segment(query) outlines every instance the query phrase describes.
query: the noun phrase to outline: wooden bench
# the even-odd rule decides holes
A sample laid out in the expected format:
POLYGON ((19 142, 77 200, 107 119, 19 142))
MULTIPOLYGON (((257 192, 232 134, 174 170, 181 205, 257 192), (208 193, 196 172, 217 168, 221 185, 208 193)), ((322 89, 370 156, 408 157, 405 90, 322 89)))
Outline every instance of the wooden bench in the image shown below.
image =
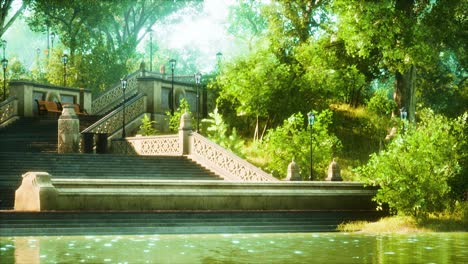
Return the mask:
POLYGON ((80 108, 82 107, 78 104, 74 104, 66 103, 63 105, 73 105, 74 107, 74 108, 76 115, 88 115, 88 112, 87 114, 86 110, 80 108))
POLYGON ((46 101, 36 100, 38 107, 38 111, 40 115, 50 113, 61 114, 61 107, 59 103, 54 102, 50 101, 46 101))

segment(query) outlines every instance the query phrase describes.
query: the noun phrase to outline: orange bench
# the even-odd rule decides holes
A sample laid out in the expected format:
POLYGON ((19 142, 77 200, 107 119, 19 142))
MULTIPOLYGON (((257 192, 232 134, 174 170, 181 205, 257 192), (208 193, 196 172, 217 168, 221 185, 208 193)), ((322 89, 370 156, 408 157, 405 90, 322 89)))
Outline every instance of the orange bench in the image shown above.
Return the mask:
POLYGON ((84 110, 81 110, 81 106, 78 104, 74 104, 66 103, 63 105, 73 105, 74 107, 75 113, 78 115, 87 115, 89 114, 85 111, 87 110, 82 109, 84 110))
POLYGON ((36 100, 38 107, 39 114, 54 113, 60 114, 63 111, 61 111, 59 103, 54 102, 50 101, 42 101, 36 100))

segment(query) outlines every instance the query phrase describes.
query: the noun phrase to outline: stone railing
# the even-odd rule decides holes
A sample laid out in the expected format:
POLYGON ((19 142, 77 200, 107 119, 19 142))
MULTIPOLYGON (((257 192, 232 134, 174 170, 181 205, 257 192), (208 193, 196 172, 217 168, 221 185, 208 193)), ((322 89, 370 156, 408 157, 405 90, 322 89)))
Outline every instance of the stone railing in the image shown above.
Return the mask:
POLYGON ((18 116, 18 101, 16 97, 11 97, 6 100, 5 101, 0 103, 0 126, 1 126, 5 123, 6 123, 13 118, 17 116, 18 116))
MULTIPOLYGON (((110 137, 117 132, 122 129, 123 113, 123 106, 121 106, 105 116, 89 127, 82 131, 84 133, 107 133, 110 137)), ((146 95, 140 94, 134 98, 125 103, 125 112, 126 128, 131 122, 144 114, 146 110, 146 95)))
POLYGON ((191 136, 190 157, 195 161, 206 167, 211 169, 223 176, 227 177, 227 180, 242 181, 252 181, 256 182, 271 181, 279 181, 276 178, 237 156, 233 153, 223 148, 206 138, 197 133, 193 132, 191 136))
POLYGON ((178 135, 161 135, 159 136, 145 136, 129 137, 125 138, 125 141, 121 140, 114 140, 111 145, 113 153, 124 154, 142 155, 159 156, 180 156, 181 152, 178 135))
MULTIPOLYGON (((115 107, 122 102, 123 98, 123 90, 120 81, 117 85, 106 91, 98 97, 92 102, 92 111, 91 111, 93 115, 101 115, 115 107)), ((141 75, 141 71, 139 70, 128 76, 127 77, 126 97, 130 97, 134 95, 138 92, 137 85, 137 78, 141 75)))
MULTIPOLYGON (((194 75, 174 75, 174 82, 190 84, 195 84, 195 82, 194 75)), ((156 72, 145 72, 145 77, 151 77, 160 79, 168 81, 172 81, 172 74, 170 73, 166 73, 164 74, 156 72)))

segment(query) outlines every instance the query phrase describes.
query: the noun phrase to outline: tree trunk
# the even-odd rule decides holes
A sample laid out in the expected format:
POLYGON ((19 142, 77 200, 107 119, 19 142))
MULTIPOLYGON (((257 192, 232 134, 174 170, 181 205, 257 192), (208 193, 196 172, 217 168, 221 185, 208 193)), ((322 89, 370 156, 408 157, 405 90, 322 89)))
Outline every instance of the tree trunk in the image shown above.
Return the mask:
MULTIPOLYGON (((408 114, 408 120, 412 122, 416 121, 415 120, 416 108, 416 88, 415 84, 416 78, 416 67, 412 64, 406 71, 402 73, 398 71, 396 73, 396 79, 394 95, 394 99, 398 107, 399 111, 404 107, 408 114)), ((397 112, 396 114, 397 116, 401 113, 397 112)))

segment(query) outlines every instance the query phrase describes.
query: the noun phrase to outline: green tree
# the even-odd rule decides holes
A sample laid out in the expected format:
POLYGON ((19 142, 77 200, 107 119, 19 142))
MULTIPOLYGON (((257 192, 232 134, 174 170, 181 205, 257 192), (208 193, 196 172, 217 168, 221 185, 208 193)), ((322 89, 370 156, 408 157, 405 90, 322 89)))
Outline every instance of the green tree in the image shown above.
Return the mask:
MULTIPOLYGON (((462 33, 466 27, 466 17, 464 13, 468 6, 466 1, 439 0, 435 1, 418 0, 414 1, 398 0, 363 1, 357 0, 338 0, 333 2, 333 9, 338 18, 338 36, 345 41, 347 53, 366 58, 377 52, 380 58, 379 63, 384 71, 392 72, 395 76, 396 81, 394 98, 399 108, 405 107, 408 111, 410 121, 415 120, 417 89, 418 72, 424 71, 431 68, 439 59, 440 52, 444 50, 466 50, 466 43, 463 39, 462 33)), ((458 55, 466 57, 465 52, 457 52, 458 55)))
POLYGON ((28 19, 28 23, 33 30, 39 32, 52 31, 58 35, 61 42, 68 50, 70 57, 69 65, 76 68, 81 75, 78 79, 83 79, 78 83, 69 83, 75 85, 89 84, 96 93, 112 84, 130 71, 136 70, 139 64, 138 60, 142 58, 137 52, 136 47, 145 37, 151 27, 159 20, 188 5, 197 5, 201 3, 179 1, 175 2, 142 0, 134 1, 94 1, 90 0, 82 1, 36 0, 32 5, 32 14, 28 19), (109 78, 101 77, 108 74, 109 78))
POLYGON ((12 5, 14 1, 15 0, 4 0, 0 1, 0 37, 4 35, 4 34, 29 5, 31 1, 29 0, 25 0, 21 1, 21 5, 12 15, 11 13, 12 5))
POLYGON ((373 154, 368 164, 356 170, 365 180, 369 184, 380 187, 375 198, 380 205, 387 204, 392 211, 416 216, 436 212, 441 212, 453 206, 455 201, 462 199, 462 194, 468 186, 461 173, 461 166, 466 166, 467 153, 466 148, 466 122, 468 117, 467 113, 456 119, 449 119, 440 115, 434 114, 432 110, 426 109, 420 111, 421 120, 417 125, 406 130, 405 134, 400 134, 386 149, 377 154, 373 154), (450 185, 455 182, 460 185, 450 185))

